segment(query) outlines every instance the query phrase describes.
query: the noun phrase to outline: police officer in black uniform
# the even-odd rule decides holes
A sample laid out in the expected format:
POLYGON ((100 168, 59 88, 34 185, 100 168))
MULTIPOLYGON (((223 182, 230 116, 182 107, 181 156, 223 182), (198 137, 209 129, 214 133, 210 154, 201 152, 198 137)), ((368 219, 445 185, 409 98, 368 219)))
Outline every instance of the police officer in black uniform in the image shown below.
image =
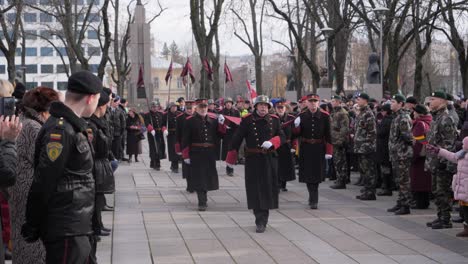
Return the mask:
POLYGON ((165 158, 165 144, 163 136, 163 133, 166 129, 163 118, 163 113, 161 110, 161 106, 158 98, 154 100, 151 104, 150 111, 144 115, 144 120, 147 127, 147 137, 149 146, 150 154, 150 167, 154 169, 159 171, 161 166, 160 164, 160 160, 165 158))
POLYGON ((206 99, 197 99, 196 102, 197 105, 195 113, 187 118, 184 124, 181 148, 182 148, 182 156, 185 164, 190 165, 190 176, 188 179, 188 189, 196 191, 198 198, 198 211, 205 211, 207 207, 207 191, 215 190, 219 189, 219 184, 214 150, 215 146, 215 139, 225 133, 226 128, 224 125, 224 117, 220 114, 217 119, 208 115, 206 99))
POLYGON ((95 112, 102 89, 102 82, 99 78, 88 71, 81 71, 71 75, 68 81, 68 89, 65 96, 65 103, 59 102, 53 102, 50 109, 50 117, 40 130, 36 141, 34 166, 35 166, 34 180, 30 189, 26 209, 26 221, 22 229, 22 234, 26 241, 35 241, 40 238, 43 242, 46 250, 46 263, 64 263, 81 264, 87 262, 91 251, 90 237, 93 232, 92 225, 92 217, 94 209, 95 189, 93 177, 93 150, 88 138, 87 129, 87 122, 81 117, 89 117, 95 112))
POLYGON ((234 134, 226 160, 226 165, 231 167, 237 162, 237 152, 243 140, 245 139, 246 144, 245 154, 246 158, 245 167, 245 175, 247 199, 248 209, 252 209, 255 216, 256 230, 257 233, 263 233, 268 222, 269 214, 269 209, 274 209, 278 208, 278 164, 276 151, 281 145, 285 143, 285 137, 278 116, 267 113, 271 107, 268 96, 261 95, 256 98, 254 106, 254 112, 243 117, 238 129, 234 134))
POLYGON ((167 138, 168 152, 169 160, 171 163, 171 171, 174 173, 178 173, 179 158, 175 151, 176 137, 176 126, 177 122, 176 118, 182 112, 177 111, 177 105, 174 103, 170 103, 168 107, 168 111, 163 115, 163 124, 168 128, 165 133, 167 138))

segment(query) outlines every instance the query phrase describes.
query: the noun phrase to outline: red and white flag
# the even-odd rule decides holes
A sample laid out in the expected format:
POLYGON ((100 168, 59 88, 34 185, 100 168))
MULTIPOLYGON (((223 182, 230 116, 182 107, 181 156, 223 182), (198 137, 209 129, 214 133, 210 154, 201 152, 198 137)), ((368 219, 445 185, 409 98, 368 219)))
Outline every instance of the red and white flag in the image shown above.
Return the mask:
POLYGON ((171 61, 166 75, 165 78, 166 86, 168 83, 169 79, 173 78, 172 77, 173 67, 173 63, 171 58, 171 61))
POLYGON ((250 96, 250 97, 252 100, 256 98, 257 96, 256 90, 252 87, 249 80, 246 81, 247 86, 250 96))
POLYGON ((207 58, 206 57, 203 61, 203 65, 206 72, 207 72, 207 76, 208 80, 213 81, 213 71, 210 65, 209 66, 209 62, 207 58))
POLYGON ((225 80, 226 84, 228 82, 233 82, 233 78, 229 68, 226 62, 225 62, 224 66, 225 80))
POLYGON ((189 58, 188 58, 186 63, 182 71, 180 76, 183 77, 183 84, 186 85, 187 85, 187 78, 186 78, 189 74, 192 84, 195 83, 195 75, 194 77, 192 66, 189 58))

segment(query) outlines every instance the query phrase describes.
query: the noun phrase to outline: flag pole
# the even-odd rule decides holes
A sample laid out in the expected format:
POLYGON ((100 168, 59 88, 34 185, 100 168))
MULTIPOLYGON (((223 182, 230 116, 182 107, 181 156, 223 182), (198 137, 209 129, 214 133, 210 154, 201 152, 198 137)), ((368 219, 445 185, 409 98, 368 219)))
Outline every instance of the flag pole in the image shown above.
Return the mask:
MULTIPOLYGON (((170 100, 171 90, 172 74, 172 69, 169 70, 171 71, 169 77, 168 92, 168 97, 167 104, 169 104, 170 100)), ((168 66, 172 68, 172 64, 173 60, 172 61, 172 56, 171 54, 171 59, 170 66, 168 66)))
MULTIPOLYGON (((226 73, 225 73, 223 85, 223 98, 227 97, 226 96, 226 73)), ((227 59, 225 54, 225 61, 224 68, 226 67, 227 59)))

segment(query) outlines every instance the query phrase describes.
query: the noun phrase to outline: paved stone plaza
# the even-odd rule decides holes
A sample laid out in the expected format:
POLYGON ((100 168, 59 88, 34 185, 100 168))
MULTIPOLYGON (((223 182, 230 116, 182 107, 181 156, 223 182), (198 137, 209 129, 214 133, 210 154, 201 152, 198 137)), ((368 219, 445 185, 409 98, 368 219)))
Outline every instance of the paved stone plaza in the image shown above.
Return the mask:
POLYGON ((246 208, 243 166, 236 166, 234 178, 226 176, 223 162, 218 163, 220 190, 209 192, 208 208, 207 212, 198 212, 196 195, 185 191, 186 184, 180 173, 174 174, 169 171, 169 162, 165 160, 161 171, 150 170, 148 155, 143 153, 139 163, 122 163, 116 174, 116 196, 109 196, 108 203, 115 201, 115 212, 104 212, 105 224, 113 229, 111 237, 104 237, 98 247, 99 263, 127 264, 166 263, 334 263, 344 264, 349 263, 468 263, 468 240, 455 237, 463 226, 456 223, 453 229, 436 231, 425 227, 425 223, 434 218, 434 210, 413 210, 410 216, 395 216, 385 210, 394 205, 395 195, 368 202, 360 201, 354 198, 359 191, 357 186, 352 185, 346 190, 333 190, 329 188, 330 182, 322 183, 320 187, 319 210, 308 210, 306 203, 308 196, 305 185, 297 182, 288 183, 289 191, 280 193, 280 209, 271 211, 269 223, 264 234, 255 233, 254 215, 246 208))

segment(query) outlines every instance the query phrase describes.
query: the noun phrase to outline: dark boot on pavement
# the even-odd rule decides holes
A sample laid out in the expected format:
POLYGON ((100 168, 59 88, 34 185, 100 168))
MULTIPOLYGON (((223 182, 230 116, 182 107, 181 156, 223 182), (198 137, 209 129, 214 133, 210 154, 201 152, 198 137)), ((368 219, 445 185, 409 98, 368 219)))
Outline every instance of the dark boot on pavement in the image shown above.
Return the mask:
POLYGON ((435 223, 433 223, 431 227, 433 228, 431 229, 446 229, 454 227, 452 226, 452 222, 449 220, 442 220, 442 218, 439 222, 435 223))
POLYGON ((377 196, 392 196, 392 191, 387 189, 383 189, 377 192, 377 196))
POLYGON ((399 204, 395 205, 394 207, 387 209, 387 212, 392 212, 393 213, 399 210, 401 207, 399 204))
POLYGON ((332 189, 346 189, 346 185, 343 183, 336 183, 332 185, 329 187, 332 189))
POLYGON ((432 225, 437 224, 439 221, 440 223, 440 218, 438 218, 430 222, 427 222, 426 225, 428 227, 432 227, 432 225))
POLYGON ((355 197, 358 199, 361 200, 376 200, 376 197, 374 193, 364 193, 355 197))
POLYGON ((468 237, 468 225, 464 224, 464 228, 463 231, 456 234, 457 237, 468 237))
POLYGON ((453 218, 452 216, 452 222, 455 223, 463 223, 463 221, 464 221, 462 217, 458 216, 454 216, 453 218))
POLYGON ((406 215, 411 213, 410 210, 409 206, 402 206, 399 210, 395 211, 395 215, 406 215))
POLYGON ((262 224, 260 224, 256 226, 256 233, 263 233, 265 232, 266 226, 262 224))

